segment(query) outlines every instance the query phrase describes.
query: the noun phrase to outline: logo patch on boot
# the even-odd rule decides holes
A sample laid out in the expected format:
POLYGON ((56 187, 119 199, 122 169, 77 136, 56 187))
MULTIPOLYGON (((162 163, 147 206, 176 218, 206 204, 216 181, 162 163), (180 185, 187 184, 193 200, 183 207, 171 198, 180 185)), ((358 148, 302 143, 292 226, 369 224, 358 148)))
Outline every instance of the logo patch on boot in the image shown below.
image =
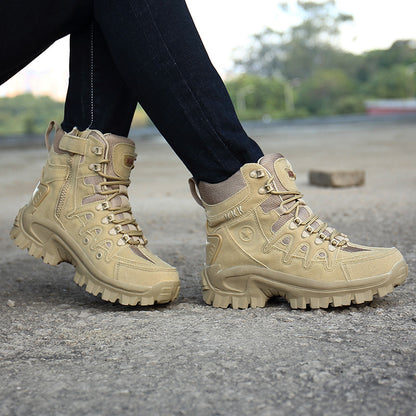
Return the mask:
POLYGON ((225 218, 225 219, 230 219, 235 218, 242 215, 243 214, 243 210, 241 206, 239 206, 235 208, 224 214, 225 218))
POLYGON ((296 179, 296 175, 295 174, 292 170, 288 169, 286 169, 287 173, 289 177, 289 178, 294 180, 296 179))
POLYGON ((112 162, 114 171, 116 175, 122 178, 128 178, 129 176, 135 160, 134 146, 127 143, 117 143, 114 147, 112 153, 112 162))
POLYGON ((132 168, 133 166, 135 161, 135 157, 131 155, 125 155, 124 158, 124 165, 128 168, 132 168))
POLYGON ((246 226, 244 226, 240 231, 239 235, 241 240, 247 242, 251 241, 253 239, 255 232, 252 227, 246 226))

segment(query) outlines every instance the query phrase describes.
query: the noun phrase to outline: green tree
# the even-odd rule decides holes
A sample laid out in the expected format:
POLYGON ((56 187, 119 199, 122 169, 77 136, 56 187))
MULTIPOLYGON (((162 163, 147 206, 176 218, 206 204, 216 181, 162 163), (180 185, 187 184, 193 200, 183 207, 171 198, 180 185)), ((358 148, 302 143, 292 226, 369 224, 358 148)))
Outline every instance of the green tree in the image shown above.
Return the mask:
POLYGON ((354 85, 350 78, 342 71, 338 69, 332 69, 330 70, 323 70, 317 71, 309 78, 303 82, 298 91, 298 100, 311 114, 324 115, 333 114, 337 113, 337 106, 340 106, 340 102, 344 97, 349 96, 354 92, 354 85))
POLYGON ((388 69, 383 69, 375 72, 364 87, 366 94, 372 98, 401 98, 414 97, 416 90, 414 71, 412 67, 400 65, 396 65, 388 69))
POLYGON ((405 40, 401 40, 393 43, 389 49, 385 50, 375 50, 364 53, 360 59, 360 63, 358 68, 357 77, 360 81, 365 82, 369 80, 380 70, 386 70, 398 65, 413 67, 416 65, 416 46, 415 41, 405 40))
POLYGON ((256 75, 244 74, 226 82, 226 85, 238 114, 241 119, 254 119, 261 118, 265 116, 270 116, 276 118, 280 117, 287 112, 287 98, 285 92, 285 84, 283 80, 276 78, 268 78, 256 75))
POLYGON ((28 114, 23 120, 23 133, 28 135, 32 135, 36 133, 36 125, 35 120, 33 116, 28 114))
MULTIPOLYGON (((353 19, 351 15, 339 13, 334 0, 328 0, 322 3, 297 0, 298 13, 304 18, 299 24, 292 27, 285 33, 276 31, 270 28, 266 29, 262 32, 253 36, 253 42, 242 58, 235 60, 236 68, 244 72, 267 76, 279 76, 290 80, 307 78, 318 69, 330 67, 342 67, 346 59, 354 60, 354 55, 346 54, 333 46, 333 42, 340 30, 340 25, 353 19)), ((281 3, 282 11, 287 13, 287 4, 281 3)))
POLYGON ((30 94, 23 94, 12 98, 6 97, 0 98, 0 135, 21 134, 39 134, 43 133, 49 121, 53 119, 60 122, 63 116, 63 104, 45 96, 41 97, 36 97, 30 94))

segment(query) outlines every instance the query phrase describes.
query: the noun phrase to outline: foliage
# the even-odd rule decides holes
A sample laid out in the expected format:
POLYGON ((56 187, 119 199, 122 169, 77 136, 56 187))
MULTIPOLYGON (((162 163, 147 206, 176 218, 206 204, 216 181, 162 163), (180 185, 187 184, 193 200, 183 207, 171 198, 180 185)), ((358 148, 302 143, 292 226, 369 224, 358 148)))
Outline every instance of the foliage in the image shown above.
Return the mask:
POLYGON ((231 80, 227 83, 227 87, 234 105, 241 116, 246 119, 251 118, 261 118, 266 114, 275 118, 285 111, 285 87, 284 83, 281 79, 273 78, 266 78, 248 74, 240 76, 231 80))
MULTIPOLYGON (((298 24, 293 26, 286 32, 281 32, 268 28, 262 32, 253 36, 253 42, 246 52, 244 57, 235 60, 237 70, 241 69, 245 72, 266 76, 278 76, 292 80, 298 78, 303 79, 309 76, 318 68, 331 66, 335 62, 339 62, 342 58, 341 53, 331 45, 331 41, 339 34, 341 24, 352 20, 352 16, 338 13, 334 0, 329 0, 322 3, 307 1, 297 1, 298 7, 297 14, 303 15, 304 19, 298 24)), ((287 14, 288 6, 284 2, 281 7, 287 14)))
MULTIPOLYGON (((342 25, 352 20, 352 16, 338 12, 335 0, 313 1, 297 0, 297 12, 302 19, 283 33, 269 28, 253 36, 252 42, 239 59, 235 59, 236 70, 240 75, 228 80, 226 84, 240 119, 263 119, 317 115, 356 113, 363 112, 365 99, 414 97, 416 93, 416 45, 414 41, 398 40, 387 50, 374 50, 357 56, 336 48, 336 42, 342 25)), ((41 134, 51 119, 62 120, 64 104, 45 97, 34 97, 30 93, 11 98, 0 98, 0 135, 13 134, 41 134)), ((138 106, 132 123, 133 127, 148 125, 150 121, 142 108, 138 106)), ((280 2, 281 13, 285 16, 291 13, 288 3, 280 2)))
MULTIPOLYGON (((37 97, 30 94, 24 94, 13 97, 0 97, 0 136, 25 134, 28 135, 36 135, 43 134, 50 120, 55 120, 60 123, 63 118, 64 103, 56 101, 46 96, 37 97)), ((134 115, 132 126, 137 127, 148 125, 150 122, 142 107, 138 106, 134 115)))
POLYGON ((361 81, 368 81, 377 71, 385 69, 386 70, 398 65, 402 65, 410 68, 416 69, 416 48, 415 41, 410 41, 401 40, 394 42, 390 49, 386 50, 376 50, 370 51, 362 55, 358 70, 357 78, 361 81))
POLYGON ((342 70, 336 69, 330 70, 318 70, 309 78, 303 82, 299 89, 298 96, 298 101, 312 114, 319 114, 324 115, 336 113, 336 104, 344 97, 352 94, 354 86, 352 82, 342 70))
POLYGON ((366 85, 366 91, 368 96, 380 98, 403 98, 415 96, 416 85, 413 71, 408 67, 401 65, 395 65, 388 69, 381 69, 373 74, 366 85))
POLYGON ((4 97, 0 98, 0 135, 29 134, 38 134, 43 133, 50 120, 62 120, 63 110, 63 104, 45 96, 40 97, 36 97, 30 94, 25 94, 10 98, 4 97))
MULTIPOLYGON (((269 28, 253 36, 251 45, 244 51, 243 56, 235 60, 235 67, 241 74, 238 84, 231 80, 227 85, 236 103, 237 90, 244 81, 253 83, 256 76, 262 80, 260 85, 265 85, 269 82, 285 85, 286 101, 289 90, 294 98, 292 109, 281 106, 282 100, 278 94, 275 98, 267 96, 268 102, 276 103, 274 109, 261 104, 254 105, 253 102, 262 103, 265 98, 265 91, 257 87, 250 94, 243 112, 237 104, 238 115, 242 118, 259 114, 256 118, 261 118, 265 113, 279 116, 285 116, 303 113, 321 115, 363 112, 365 98, 402 98, 416 96, 416 47, 415 42, 403 40, 397 41, 387 50, 375 50, 359 55, 348 53, 336 47, 336 40, 342 24, 352 20, 352 16, 340 13, 337 9, 335 0, 319 2, 297 0, 297 9, 303 19, 284 33, 269 28)), ((283 13, 290 13, 288 3, 280 3, 283 13)))

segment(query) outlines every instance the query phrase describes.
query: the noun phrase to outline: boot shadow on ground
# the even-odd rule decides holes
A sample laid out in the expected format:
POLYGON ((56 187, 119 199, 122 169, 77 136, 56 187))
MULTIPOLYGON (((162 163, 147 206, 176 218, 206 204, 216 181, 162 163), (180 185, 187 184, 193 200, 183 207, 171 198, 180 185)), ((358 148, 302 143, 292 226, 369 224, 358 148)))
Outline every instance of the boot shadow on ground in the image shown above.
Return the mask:
POLYGON ((27 257, 23 258, 17 257, 0 264, 0 275, 2 290, 0 296, 3 300, 3 304, 12 299, 18 305, 29 305, 35 303, 43 303, 53 306, 65 304, 78 308, 92 308, 104 311, 127 311, 165 309, 173 306, 184 299, 194 304, 203 304, 202 297, 200 293, 200 281, 193 277, 185 280, 179 296, 174 302, 166 304, 158 304, 151 306, 127 306, 102 300, 100 296, 94 296, 86 292, 84 288, 79 287, 73 280, 75 269, 72 265, 65 263, 55 266, 48 265, 35 258, 27 257))
MULTIPOLYGON (((114 311, 161 310, 172 308, 181 303, 211 307, 205 304, 202 297, 199 274, 196 270, 197 266, 186 263, 177 265, 181 280, 181 288, 179 296, 174 302, 166 304, 158 304, 151 306, 127 306, 102 300, 100 296, 93 296, 74 283, 73 278, 75 270, 72 265, 64 263, 57 266, 51 266, 43 263, 37 259, 27 256, 23 258, 17 257, 0 264, 0 271, 2 290, 3 305, 10 299, 16 302, 16 305, 29 305, 35 303, 43 303, 51 306, 68 305, 77 308, 91 308, 103 311, 114 311)), ((319 310, 328 313, 342 313, 348 311, 360 311, 367 307, 387 309, 394 309, 410 301, 413 284, 408 281, 404 287, 400 287, 392 294, 382 298, 375 297, 371 302, 340 307, 331 307, 319 310), (400 290, 400 295, 396 292, 400 290)), ((291 311, 288 301, 281 297, 273 297, 265 304, 265 309, 282 310, 291 311)), ((171 253, 169 257, 174 261, 175 255, 171 253)), ((313 312, 314 310, 307 308, 304 312, 313 312)))

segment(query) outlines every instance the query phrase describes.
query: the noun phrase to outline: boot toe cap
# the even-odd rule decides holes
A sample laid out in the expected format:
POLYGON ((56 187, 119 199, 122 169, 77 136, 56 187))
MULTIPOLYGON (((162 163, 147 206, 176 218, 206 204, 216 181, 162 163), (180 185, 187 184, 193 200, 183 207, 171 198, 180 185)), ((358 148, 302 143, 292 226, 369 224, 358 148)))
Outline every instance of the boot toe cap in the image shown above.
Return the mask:
POLYGON ((364 252, 359 256, 354 256, 354 258, 342 262, 342 267, 348 280, 352 280, 363 279, 373 277, 381 277, 392 272, 394 270, 399 270, 395 266, 402 263, 405 263, 403 256, 396 248, 368 248, 368 251, 364 252))

